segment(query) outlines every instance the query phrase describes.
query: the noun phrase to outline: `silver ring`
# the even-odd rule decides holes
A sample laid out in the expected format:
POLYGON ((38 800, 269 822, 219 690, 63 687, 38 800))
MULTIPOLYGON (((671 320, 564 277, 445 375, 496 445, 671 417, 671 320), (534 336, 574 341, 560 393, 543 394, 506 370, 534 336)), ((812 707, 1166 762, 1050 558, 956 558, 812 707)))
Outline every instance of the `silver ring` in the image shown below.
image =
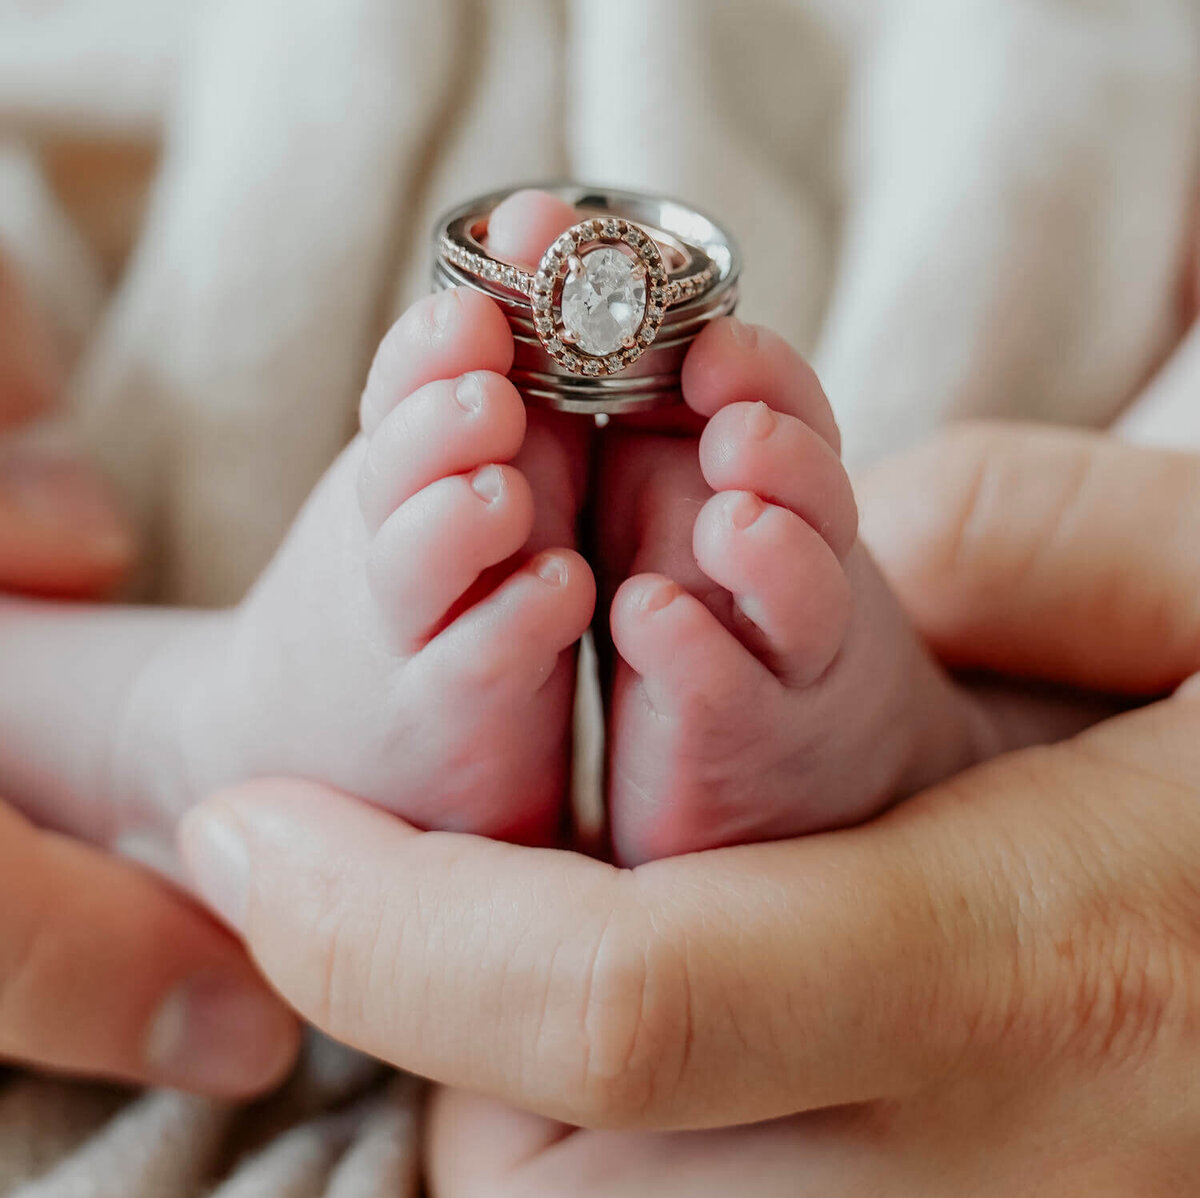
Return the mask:
POLYGON ((434 288, 469 285, 489 295, 505 310, 517 342, 512 378, 529 401, 566 411, 607 414, 645 410, 680 403, 679 371, 688 346, 707 321, 734 311, 741 260, 732 238, 708 217, 677 201, 637 193, 572 184, 538 185, 580 210, 581 220, 551 244, 534 272, 492 256, 486 245, 487 222, 493 209, 517 187, 482 196, 445 214, 435 229, 434 288))

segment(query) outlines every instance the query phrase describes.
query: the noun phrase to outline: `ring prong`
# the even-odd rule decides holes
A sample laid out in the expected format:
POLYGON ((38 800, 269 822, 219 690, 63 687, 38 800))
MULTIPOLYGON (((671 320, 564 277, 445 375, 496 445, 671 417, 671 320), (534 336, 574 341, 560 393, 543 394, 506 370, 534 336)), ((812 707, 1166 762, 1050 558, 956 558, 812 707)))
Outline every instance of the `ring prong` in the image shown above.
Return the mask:
POLYGON ((636 337, 632 334, 628 334, 622 338, 622 345, 626 348, 634 348, 637 343, 636 337))
POLYGON ((573 255, 568 258, 568 271, 571 276, 575 276, 583 272, 583 264, 581 258, 577 255, 573 255))
POLYGON ((574 344, 576 341, 576 336, 571 330, 564 328, 559 331, 559 339, 566 344, 574 344))

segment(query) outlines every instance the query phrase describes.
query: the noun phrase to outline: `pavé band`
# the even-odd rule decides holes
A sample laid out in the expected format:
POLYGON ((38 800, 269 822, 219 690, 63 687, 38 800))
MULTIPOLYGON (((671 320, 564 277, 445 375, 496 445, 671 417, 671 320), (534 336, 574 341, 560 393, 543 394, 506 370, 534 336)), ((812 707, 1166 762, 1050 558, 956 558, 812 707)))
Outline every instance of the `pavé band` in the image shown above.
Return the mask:
POLYGON ((637 410, 679 402, 677 368, 683 351, 706 321, 734 309, 739 259, 731 239, 708 218, 674 201, 631 193, 569 185, 545 187, 579 209, 583 219, 555 239, 533 272, 490 255, 486 242, 488 216, 511 190, 484 196, 444 216, 436 232, 435 286, 469 285, 485 291, 505 307, 519 343, 537 339, 541 362, 522 361, 520 351, 513 376, 531 400, 567 410, 603 413, 637 410))

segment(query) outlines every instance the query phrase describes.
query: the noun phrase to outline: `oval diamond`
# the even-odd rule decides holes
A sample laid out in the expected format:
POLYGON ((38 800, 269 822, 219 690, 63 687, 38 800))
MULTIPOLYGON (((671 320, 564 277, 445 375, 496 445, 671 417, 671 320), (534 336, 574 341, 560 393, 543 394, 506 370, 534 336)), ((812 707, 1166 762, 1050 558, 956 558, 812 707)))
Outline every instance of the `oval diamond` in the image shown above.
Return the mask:
POLYGON ((616 248, 606 246, 592 251, 583 256, 580 270, 567 276, 562 287, 561 309, 564 328, 574 337, 576 346, 588 354, 603 357, 619 349, 627 340, 635 335, 644 318, 646 307, 646 288, 644 272, 638 270, 639 264, 616 248))

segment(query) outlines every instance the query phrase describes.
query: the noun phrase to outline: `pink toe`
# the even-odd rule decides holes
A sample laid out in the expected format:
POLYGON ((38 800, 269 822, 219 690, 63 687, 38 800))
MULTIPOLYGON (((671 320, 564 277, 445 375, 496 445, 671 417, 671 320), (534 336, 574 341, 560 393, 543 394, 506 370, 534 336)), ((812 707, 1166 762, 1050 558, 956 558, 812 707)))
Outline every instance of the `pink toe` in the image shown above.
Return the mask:
POLYGON ((731 830, 728 815, 704 795, 714 776, 745 759, 747 727, 756 741, 771 724, 772 696, 779 692, 776 681, 699 600, 662 575, 642 575, 629 580, 618 592, 611 610, 613 640, 628 669, 617 672, 612 696, 609 812, 614 852, 619 863, 629 865, 744 838, 731 830))
POLYGON ((432 294, 414 303, 386 334, 376 353, 359 407, 363 429, 370 436, 388 412, 419 387, 438 379, 454 378, 472 371, 487 370, 506 376, 512 366, 514 347, 510 327, 498 306, 480 292, 464 287, 432 294))
POLYGON ((627 580, 618 590, 611 605, 610 622, 614 645, 622 658, 642 679, 650 702, 661 714, 677 713, 694 706, 718 707, 733 701, 741 702, 769 679, 762 665, 747 651, 706 606, 672 580, 660 575, 644 574, 627 580))
POLYGON ((535 691, 550 677, 562 652, 577 642, 589 626, 595 606, 595 580, 589 565, 577 552, 559 548, 538 554, 508 576, 488 595, 461 613, 428 644, 424 655, 431 670, 452 678, 464 698, 501 689, 515 695, 535 691))
POLYGON ((739 609, 763 635, 766 659, 774 671, 790 686, 808 686, 825 672, 839 651, 848 626, 852 599, 849 581, 841 565, 826 542, 810 526, 791 511, 763 501, 749 492, 723 492, 713 497, 697 516, 692 543, 698 564, 711 579, 734 595, 739 609))
POLYGON ((515 555, 526 543, 533 523, 533 498, 523 474, 509 466, 489 464, 469 475, 441 478, 406 501, 384 522, 372 545, 367 569, 370 585, 395 649, 407 655, 418 651, 463 602, 467 600, 483 572, 515 555))
POLYGON ((488 248, 495 256, 528 267, 534 266, 550 243, 561 233, 579 220, 575 208, 547 192, 528 189, 516 192, 501 202, 491 214, 488 224, 488 248))
POLYGON ((760 326, 751 326, 731 317, 712 322, 698 336, 685 357, 681 379, 685 401, 699 415, 712 418, 721 408, 734 403, 761 401, 774 411, 790 414, 811 427, 837 451, 840 447, 840 436, 830 405, 811 366, 779 335, 760 326))
POLYGON ((700 465, 706 481, 714 491, 746 490, 794 512, 823 536, 838 557, 843 559, 856 540, 858 516, 852 485, 842 463, 828 443, 807 425, 793 416, 770 409, 766 404, 740 402, 722 408, 711 418, 700 439, 700 465))
POLYGON ((367 443, 359 478, 359 500, 369 527, 374 530, 402 503, 441 477, 467 473, 486 463, 511 461, 521 448, 526 426, 525 406, 513 384, 503 376, 487 371, 475 371, 455 379, 436 380, 419 388, 388 413, 367 443))

